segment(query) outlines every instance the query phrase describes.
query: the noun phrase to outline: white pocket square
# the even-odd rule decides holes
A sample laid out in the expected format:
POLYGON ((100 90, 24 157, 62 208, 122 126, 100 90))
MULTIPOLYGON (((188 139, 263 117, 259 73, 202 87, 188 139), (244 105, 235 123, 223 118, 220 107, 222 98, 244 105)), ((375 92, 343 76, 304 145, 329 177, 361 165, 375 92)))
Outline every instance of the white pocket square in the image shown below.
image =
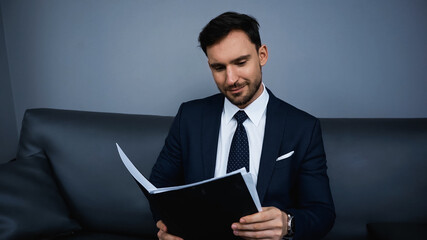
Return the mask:
POLYGON ((285 154, 276 159, 276 161, 280 161, 287 158, 291 157, 294 153, 294 151, 292 151, 290 152, 285 154))

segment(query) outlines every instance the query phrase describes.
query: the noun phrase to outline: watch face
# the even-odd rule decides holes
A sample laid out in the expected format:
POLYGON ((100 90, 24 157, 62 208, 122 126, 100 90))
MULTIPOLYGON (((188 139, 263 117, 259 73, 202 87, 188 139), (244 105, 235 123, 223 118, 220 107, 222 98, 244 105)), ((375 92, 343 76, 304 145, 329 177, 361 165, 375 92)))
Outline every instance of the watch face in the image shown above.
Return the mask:
POLYGON ((295 227, 294 218, 295 217, 290 214, 286 214, 288 215, 288 231, 286 236, 288 237, 292 237, 294 233, 295 227))
POLYGON ((292 216, 291 227, 292 232, 296 231, 295 230, 295 221, 293 221, 293 217, 292 216))

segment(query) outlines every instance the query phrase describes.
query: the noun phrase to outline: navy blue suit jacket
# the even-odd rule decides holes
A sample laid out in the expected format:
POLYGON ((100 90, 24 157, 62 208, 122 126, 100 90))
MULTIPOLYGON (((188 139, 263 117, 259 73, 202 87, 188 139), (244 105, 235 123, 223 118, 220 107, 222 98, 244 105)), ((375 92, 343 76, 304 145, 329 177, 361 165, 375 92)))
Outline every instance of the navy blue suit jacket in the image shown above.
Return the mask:
MULTIPOLYGON (((270 96, 267 107, 265 132, 257 183, 257 189, 262 206, 274 206, 286 212, 294 215, 296 229, 294 239, 321 239, 331 228, 335 218, 335 212, 330 190, 325 156, 319 120, 277 98, 268 89, 270 96), (279 161, 275 161, 279 157, 294 150, 292 157, 279 161)), ((157 187, 173 186, 191 183, 214 177, 218 139, 224 100, 222 93, 207 98, 188 102, 181 105, 172 125, 164 146, 150 176, 150 181, 157 187)))

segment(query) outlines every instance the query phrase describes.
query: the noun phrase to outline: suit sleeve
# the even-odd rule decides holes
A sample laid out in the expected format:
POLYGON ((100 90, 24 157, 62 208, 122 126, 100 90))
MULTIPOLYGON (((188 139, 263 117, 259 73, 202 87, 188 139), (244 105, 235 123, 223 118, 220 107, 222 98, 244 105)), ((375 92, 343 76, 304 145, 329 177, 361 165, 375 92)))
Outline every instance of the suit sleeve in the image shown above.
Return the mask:
POLYGON ((152 170, 150 177, 150 182, 158 188, 162 187, 166 187, 179 185, 183 184, 183 175, 182 156, 180 123, 183 106, 182 104, 176 116, 175 116, 164 145, 152 170))
POLYGON ((150 179, 151 183, 158 188, 174 186, 183 184, 183 174, 182 159, 181 138, 180 123, 182 110, 183 106, 181 105, 175 118, 173 121, 164 145, 151 172, 150 179))
MULTIPOLYGON (((182 155, 180 127, 181 117, 183 105, 181 105, 176 116, 175 116, 164 145, 151 172, 149 180, 152 184, 158 188, 165 187, 174 186, 183 184, 183 176, 182 155)), ((161 219, 161 217, 156 209, 156 204, 150 201, 149 199, 151 211, 155 222, 161 219)))
POLYGON ((319 239, 325 236, 330 230, 334 224, 335 216, 334 206, 329 185, 329 180, 327 174, 326 158, 323 143, 319 120, 316 119, 308 146, 300 167, 297 182, 297 207, 286 211, 294 215, 295 227, 295 234, 294 239, 319 239))

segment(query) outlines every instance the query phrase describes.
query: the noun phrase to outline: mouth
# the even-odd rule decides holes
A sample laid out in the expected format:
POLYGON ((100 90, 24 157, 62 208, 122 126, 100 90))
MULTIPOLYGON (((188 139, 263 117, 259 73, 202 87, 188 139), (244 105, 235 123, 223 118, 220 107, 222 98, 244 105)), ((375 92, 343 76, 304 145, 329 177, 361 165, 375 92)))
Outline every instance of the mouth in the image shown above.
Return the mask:
POLYGON ((241 93, 242 92, 244 87, 247 85, 244 84, 240 84, 242 85, 239 85, 231 87, 228 88, 227 91, 234 95, 237 94, 241 93))

